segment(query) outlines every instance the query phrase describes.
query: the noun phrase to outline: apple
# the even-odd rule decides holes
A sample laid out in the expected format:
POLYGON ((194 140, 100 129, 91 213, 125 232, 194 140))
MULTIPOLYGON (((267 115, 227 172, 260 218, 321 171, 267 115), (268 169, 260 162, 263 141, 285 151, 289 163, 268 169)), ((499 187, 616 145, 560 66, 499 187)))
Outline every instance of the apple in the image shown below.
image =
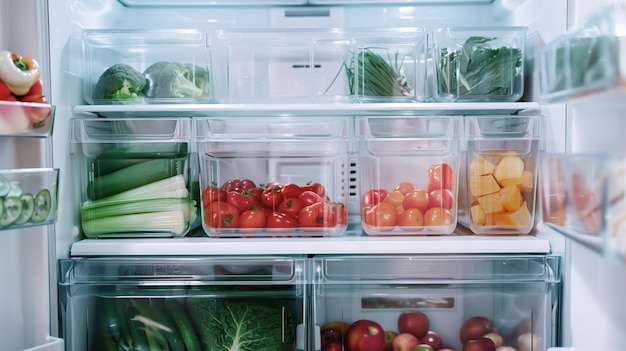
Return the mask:
POLYGON ((495 332, 491 332, 486 334, 483 337, 491 339, 494 343, 496 347, 497 348, 504 345, 504 341, 501 335, 495 332))
POLYGON ((399 333, 409 333, 414 335, 419 339, 421 338, 429 331, 430 325, 428 316, 422 312, 415 310, 407 310, 402 312, 398 318, 397 324, 399 333))
POLYGON ((392 351, 393 349, 393 344, 392 346, 393 340, 398 334, 395 331, 391 330, 386 330, 385 333, 385 346, 383 350, 386 351, 392 351))
POLYGON ((382 351, 385 346, 385 333, 381 325, 374 321, 365 319, 361 319, 354 322, 350 325, 345 334, 345 346, 348 351, 382 351))
POLYGON ((457 351, 456 349, 450 348, 445 348, 437 350, 438 351, 457 351))
POLYGON ((530 333, 533 329, 533 322, 531 318, 524 318, 518 322, 514 328, 508 336, 508 344, 513 347, 518 348, 518 346, 516 345, 518 337, 525 333, 530 333))
POLYGON ((463 343, 463 351, 495 351, 496 347, 492 340, 488 338, 481 338, 476 339, 468 340, 463 343))
POLYGON ((460 339, 462 343, 463 343, 469 340, 478 339, 487 334, 495 331, 495 327, 493 323, 487 318, 483 316, 474 316, 464 322, 460 330, 460 339))
POLYGON ((410 351, 436 351, 430 345, 424 344, 420 344, 416 346, 410 351))
POLYGON ((517 343, 517 349, 520 351, 528 351, 539 350, 539 338, 535 334, 528 332, 529 333, 524 333, 519 336, 516 341, 517 343))
POLYGON ((321 345, 323 348, 325 344, 331 341, 336 341, 343 342, 345 334, 350 325, 342 321, 332 321, 328 322, 321 326, 320 331, 321 329, 321 345))
POLYGON ((499 346, 501 347, 497 347, 495 351, 517 351, 516 349, 510 346, 499 346))
POLYGON ((424 344, 431 346, 434 350, 439 350, 443 347, 443 343, 441 338, 436 332, 432 331, 428 331, 420 340, 421 343, 424 344))
POLYGON ((334 340, 329 342, 328 342, 322 346, 321 351, 342 351, 343 347, 343 344, 339 341, 334 340))
POLYGON ((395 336, 392 342, 392 351, 411 351, 415 347, 421 343, 418 338, 412 334, 404 332, 406 333, 400 333, 395 336))

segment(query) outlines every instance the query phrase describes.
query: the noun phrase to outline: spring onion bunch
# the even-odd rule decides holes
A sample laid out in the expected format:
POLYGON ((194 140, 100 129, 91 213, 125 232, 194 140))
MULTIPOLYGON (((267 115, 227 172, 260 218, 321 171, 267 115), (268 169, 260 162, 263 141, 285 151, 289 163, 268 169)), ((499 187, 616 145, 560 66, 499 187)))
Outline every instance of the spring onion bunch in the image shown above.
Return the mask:
POLYGON ((393 57, 389 54, 387 60, 369 48, 361 48, 356 56, 351 59, 350 63, 346 68, 351 94, 355 93, 355 73, 358 73, 358 95, 367 96, 396 96, 411 95, 412 91, 405 78, 401 73, 403 63, 397 51, 393 57), (393 65, 389 63, 393 61, 393 65))

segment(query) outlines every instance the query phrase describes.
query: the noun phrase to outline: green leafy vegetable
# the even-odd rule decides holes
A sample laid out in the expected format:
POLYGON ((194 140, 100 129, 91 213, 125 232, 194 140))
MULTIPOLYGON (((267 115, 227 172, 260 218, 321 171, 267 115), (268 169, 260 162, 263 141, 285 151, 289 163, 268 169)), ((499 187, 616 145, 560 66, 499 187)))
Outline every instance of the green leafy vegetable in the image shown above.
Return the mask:
POLYGON ((185 64, 173 62, 161 62, 152 63, 143 73, 148 82, 144 90, 147 97, 152 98, 198 98, 207 97, 209 90, 209 72, 201 67, 190 64, 185 64))
POLYGON ((221 351, 277 351, 292 350, 295 342, 295 324, 290 309, 280 301, 265 299, 189 298, 187 304, 189 313, 201 338, 204 350, 221 351))
POLYGON ((411 94, 411 89, 407 83, 401 72, 403 62, 397 51, 393 58, 390 56, 386 59, 374 52, 369 48, 362 48, 356 56, 356 63, 353 57, 346 69, 351 94, 355 94, 354 80, 356 72, 358 80, 357 84, 358 90, 357 94, 364 96, 402 96, 411 94), (389 62, 394 62, 392 66, 389 62))
POLYGON ((469 37, 459 49, 453 50, 446 48, 441 49, 439 65, 437 72, 438 84, 438 92, 440 96, 465 97, 507 97, 515 94, 516 79, 521 79, 521 73, 519 69, 522 65, 522 51, 517 48, 508 47, 492 48, 489 43, 497 38, 469 37))
POLYGON ((110 99, 123 100, 143 98, 143 90, 147 83, 147 81, 143 74, 127 64, 119 63, 111 66, 104 71, 99 78, 98 82, 96 83, 93 95, 93 99, 110 99))

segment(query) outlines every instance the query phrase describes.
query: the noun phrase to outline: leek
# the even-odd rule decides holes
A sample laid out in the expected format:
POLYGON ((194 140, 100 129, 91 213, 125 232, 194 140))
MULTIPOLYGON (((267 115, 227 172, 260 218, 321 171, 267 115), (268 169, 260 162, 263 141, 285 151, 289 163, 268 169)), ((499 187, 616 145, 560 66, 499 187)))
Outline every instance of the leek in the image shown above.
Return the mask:
POLYGON ((196 212, 195 201, 182 198, 160 198, 158 199, 150 199, 103 205, 84 206, 81 210, 82 221, 84 221, 107 217, 131 214, 159 212, 170 210, 182 211, 186 221, 192 220, 192 213, 196 212))
POLYGON ((184 176, 181 175, 177 175, 172 177, 157 181, 129 190, 104 198, 97 200, 92 200, 86 201, 83 205, 83 207, 91 207, 108 205, 125 202, 142 200, 164 198, 188 198, 189 192, 184 176))
POLYGON ((82 222, 83 233, 88 237, 92 238, 109 235, 114 236, 126 233, 137 233, 141 232, 150 233, 162 233, 177 236, 184 234, 187 228, 187 224, 183 211, 179 210, 171 210, 159 212, 144 213, 98 218, 82 222))

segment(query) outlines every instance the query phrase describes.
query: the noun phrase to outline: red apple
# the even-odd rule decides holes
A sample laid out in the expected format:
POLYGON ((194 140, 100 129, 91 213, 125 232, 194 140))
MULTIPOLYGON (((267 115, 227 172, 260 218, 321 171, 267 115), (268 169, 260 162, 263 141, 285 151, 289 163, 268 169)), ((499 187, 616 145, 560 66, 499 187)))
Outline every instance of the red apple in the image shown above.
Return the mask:
POLYGON ((329 342, 328 342, 322 346, 321 351, 342 351, 343 347, 343 345, 340 341, 336 341, 334 340, 329 342))
POLYGON ((533 321, 529 318, 525 318, 520 320, 508 336, 508 344, 509 344, 517 349, 517 345, 516 345, 518 337, 523 334, 532 332, 533 328, 533 321))
POLYGON ((385 346, 383 350, 386 351, 392 351, 393 349, 393 344, 392 346, 393 340, 398 334, 395 331, 391 330, 386 330, 385 333, 385 346))
POLYGON ((420 344, 419 339, 412 334, 408 333, 400 333, 395 336, 392 342, 392 347, 393 351, 411 351, 415 347, 420 344))
POLYGON ((341 321, 332 321, 326 323, 320 328, 321 332, 321 345, 323 348, 325 344, 331 341, 338 341, 343 342, 345 334, 350 325, 341 321))
POLYGON ((463 343, 463 351, 495 351, 496 347, 492 340, 488 338, 479 338, 477 339, 469 340, 463 343))
POLYGON ((501 346, 503 346, 504 342, 502 336, 499 334, 495 332, 492 332, 485 334, 483 337, 491 339, 496 347, 497 348, 501 346))
POLYGON ((409 333, 414 335, 419 339, 423 337, 428 331, 430 327, 429 319, 427 315, 422 312, 415 310, 408 310, 402 312, 398 318, 397 324, 399 333, 409 333))
POLYGON ((381 325, 374 321, 363 319, 362 320, 358 320, 351 324, 345 334, 345 346, 348 351, 383 351, 385 344, 385 334, 381 325))
POLYGON ((475 316, 465 321, 462 326, 460 332, 460 339, 462 343, 463 343, 469 340, 478 339, 487 334, 495 331, 495 327, 493 323, 487 318, 482 316, 475 316))
POLYGON ((428 331, 420 340, 421 344, 426 344, 430 346, 435 350, 439 350, 443 347, 443 343, 441 338, 436 332, 432 331, 428 331))

